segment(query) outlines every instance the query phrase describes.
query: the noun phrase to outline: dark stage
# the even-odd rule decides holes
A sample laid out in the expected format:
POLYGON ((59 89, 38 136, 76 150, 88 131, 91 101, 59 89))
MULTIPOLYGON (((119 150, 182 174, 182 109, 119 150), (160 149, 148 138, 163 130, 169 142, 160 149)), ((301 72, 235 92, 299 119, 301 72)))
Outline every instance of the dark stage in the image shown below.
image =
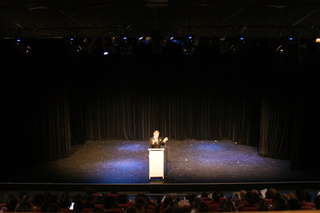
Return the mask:
POLYGON ((297 171, 291 170, 289 161, 275 159, 259 156, 257 148, 244 145, 239 145, 229 141, 206 141, 186 140, 182 141, 174 140, 167 142, 166 153, 165 179, 157 178, 148 179, 148 151, 149 145, 147 141, 136 141, 110 140, 108 141, 88 141, 83 145, 74 147, 73 154, 68 158, 57 160, 28 169, 18 175, 13 172, 8 172, 1 177, 2 187, 23 187, 30 190, 40 189, 57 190, 76 190, 80 185, 82 191, 84 185, 94 185, 99 186, 101 190, 130 191, 152 191, 159 192, 182 191, 202 191, 218 189, 223 190, 233 190, 270 187, 293 189, 298 187, 319 189, 320 174, 297 171))

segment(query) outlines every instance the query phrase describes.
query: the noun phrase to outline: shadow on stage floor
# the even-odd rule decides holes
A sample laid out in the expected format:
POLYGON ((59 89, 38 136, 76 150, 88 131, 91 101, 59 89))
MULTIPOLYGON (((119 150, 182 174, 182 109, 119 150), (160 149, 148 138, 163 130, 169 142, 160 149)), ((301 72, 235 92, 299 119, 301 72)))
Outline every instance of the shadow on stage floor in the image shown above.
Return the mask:
POLYGON ((165 147, 165 179, 153 178, 149 181, 149 173, 148 142, 144 141, 129 141, 115 140, 113 141, 88 141, 83 145, 76 147, 74 153, 68 158, 57 160, 35 167, 24 175, 6 176, 1 177, 1 182, 39 184, 39 183, 55 185, 56 184, 76 185, 83 184, 93 184, 115 186, 127 188, 135 185, 141 188, 144 184, 149 187, 153 185, 155 190, 163 191, 165 187, 174 187, 172 186, 189 187, 200 186, 205 187, 209 185, 216 187, 221 184, 226 189, 227 185, 256 184, 270 184, 289 183, 296 187, 298 183, 311 183, 315 186, 319 186, 320 174, 315 174, 291 170, 289 161, 275 159, 259 156, 257 148, 243 145, 238 145, 229 141, 197 141, 193 140, 175 141, 169 141, 165 147))

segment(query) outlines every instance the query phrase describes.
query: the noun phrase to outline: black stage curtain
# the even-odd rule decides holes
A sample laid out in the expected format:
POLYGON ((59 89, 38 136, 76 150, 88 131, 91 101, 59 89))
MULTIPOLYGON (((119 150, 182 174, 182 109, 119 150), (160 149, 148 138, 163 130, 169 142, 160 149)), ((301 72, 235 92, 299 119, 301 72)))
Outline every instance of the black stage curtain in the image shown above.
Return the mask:
MULTIPOLYGON (((273 58, 258 59, 252 56, 247 58, 223 57, 214 59, 203 57, 148 57, 120 56, 111 58, 89 57, 56 58, 42 61, 38 58, 19 59, 22 65, 12 60, 6 63, 12 63, 5 76, 5 82, 10 82, 2 85, 7 105, 2 110, 3 119, 2 124, 7 127, 2 129, 4 142, 2 146, 8 153, 15 154, 12 147, 21 147, 28 157, 48 161, 70 156, 73 145, 82 144, 87 140, 106 140, 115 139, 147 141, 155 129, 160 130, 162 136, 167 136, 172 140, 194 139, 199 140, 232 140, 240 144, 258 147, 260 155, 270 157, 291 160, 293 167, 301 169, 308 161, 306 143, 303 139, 308 134, 308 145, 312 146, 314 142, 310 140, 317 134, 306 127, 312 124, 318 126, 319 119, 318 104, 314 105, 319 95, 315 92, 309 93, 310 87, 305 77, 304 89, 297 88, 305 67, 288 66, 283 72, 281 67, 275 65, 280 62, 269 63, 273 58), (15 136, 20 131, 29 133, 15 136), (301 100, 312 105, 302 105, 301 100), (316 120, 310 122, 311 117, 316 120)), ((316 91, 319 86, 313 85, 312 90, 316 91)), ((317 130, 314 125, 312 130, 317 130)))
POLYGON ((231 71, 220 63, 214 64, 190 57, 191 58, 165 59, 152 58, 146 62, 142 59, 136 59, 136 61, 119 61, 120 67, 112 65, 113 71, 104 70, 103 79, 98 80, 91 75, 74 85, 71 91, 71 115, 73 143, 80 143, 87 139, 94 140, 119 139, 130 140, 148 140, 155 129, 159 130, 163 136, 167 136, 173 140, 195 139, 200 140, 229 139, 245 145, 258 146, 259 136, 259 90, 251 91, 251 86, 245 85, 249 80, 246 76, 240 79, 236 76, 240 75, 238 68, 231 71))
POLYGON ((257 145, 259 126, 257 122, 259 119, 259 101, 242 89, 230 88, 210 88, 206 86, 197 85, 186 88, 183 86, 171 86, 138 88, 134 87, 136 80, 133 84, 105 86, 89 89, 81 95, 73 96, 72 105, 72 124, 75 135, 81 135, 81 139, 99 140, 114 139, 137 140, 146 140, 152 136, 152 132, 156 129, 160 130, 161 134, 175 140, 194 139, 200 140, 229 139, 243 144, 252 145, 257 145))

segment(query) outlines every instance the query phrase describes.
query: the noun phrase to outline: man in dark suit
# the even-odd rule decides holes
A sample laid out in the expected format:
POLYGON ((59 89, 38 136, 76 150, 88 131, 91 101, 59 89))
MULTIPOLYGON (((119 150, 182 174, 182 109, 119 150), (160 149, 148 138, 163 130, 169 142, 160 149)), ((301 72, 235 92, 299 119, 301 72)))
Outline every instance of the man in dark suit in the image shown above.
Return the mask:
POLYGON ((150 147, 153 148, 160 148, 160 146, 166 145, 164 144, 168 141, 168 137, 165 137, 163 140, 160 136, 159 138, 160 132, 157 130, 156 129, 153 133, 153 137, 150 138, 150 147))

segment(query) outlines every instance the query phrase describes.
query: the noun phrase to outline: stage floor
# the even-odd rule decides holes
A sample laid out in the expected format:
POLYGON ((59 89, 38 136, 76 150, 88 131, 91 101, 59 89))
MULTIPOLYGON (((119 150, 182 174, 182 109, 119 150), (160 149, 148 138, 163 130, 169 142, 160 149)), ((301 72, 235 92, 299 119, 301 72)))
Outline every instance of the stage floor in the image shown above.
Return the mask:
POLYGON ((73 148, 75 152, 68 158, 62 159, 39 165, 25 171, 23 175, 17 175, 12 172, 4 174, 1 178, 1 182, 46 183, 79 183, 112 184, 130 184, 171 183, 182 184, 189 183, 193 184, 200 183, 208 183, 212 184, 223 183, 274 182, 307 181, 320 181, 320 174, 315 174, 290 170, 290 162, 286 161, 259 156, 257 148, 243 145, 238 145, 230 141, 201 141, 191 140, 177 141, 173 140, 168 142, 164 148, 166 149, 165 162, 165 179, 153 178, 149 181, 148 153, 149 143, 146 141, 133 141, 111 140, 109 141, 88 141, 84 144, 73 148))

